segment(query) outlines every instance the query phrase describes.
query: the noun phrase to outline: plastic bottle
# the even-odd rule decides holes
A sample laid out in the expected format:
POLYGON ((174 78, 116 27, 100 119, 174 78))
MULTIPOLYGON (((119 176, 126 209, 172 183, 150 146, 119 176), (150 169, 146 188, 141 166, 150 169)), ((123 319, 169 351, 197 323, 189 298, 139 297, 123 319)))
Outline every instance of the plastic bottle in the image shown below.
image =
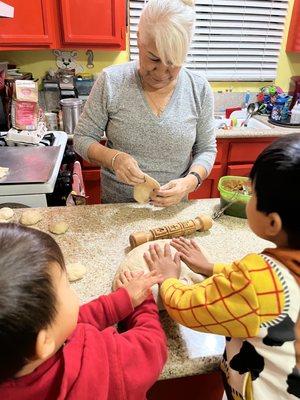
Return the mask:
POLYGON ((293 124, 300 124, 300 102, 298 101, 294 106, 292 110, 291 109, 291 114, 290 123, 293 124))
POLYGON ((247 108, 249 104, 250 101, 250 97, 251 95, 249 90, 247 90, 244 97, 243 107, 241 108, 247 108))

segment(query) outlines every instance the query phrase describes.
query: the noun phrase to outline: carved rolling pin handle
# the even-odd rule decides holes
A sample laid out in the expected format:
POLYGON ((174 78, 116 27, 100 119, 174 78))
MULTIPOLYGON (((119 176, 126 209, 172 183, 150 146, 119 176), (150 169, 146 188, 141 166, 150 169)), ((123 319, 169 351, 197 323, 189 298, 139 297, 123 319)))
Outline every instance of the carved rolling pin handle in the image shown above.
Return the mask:
POLYGON ((205 231, 210 229, 212 225, 212 220, 209 216, 203 215, 198 215, 194 220, 190 220, 159 228, 153 229, 149 231, 145 232, 138 232, 131 234, 129 238, 130 244, 132 248, 136 247, 146 242, 161 239, 173 238, 176 237, 189 235, 197 231, 205 231))

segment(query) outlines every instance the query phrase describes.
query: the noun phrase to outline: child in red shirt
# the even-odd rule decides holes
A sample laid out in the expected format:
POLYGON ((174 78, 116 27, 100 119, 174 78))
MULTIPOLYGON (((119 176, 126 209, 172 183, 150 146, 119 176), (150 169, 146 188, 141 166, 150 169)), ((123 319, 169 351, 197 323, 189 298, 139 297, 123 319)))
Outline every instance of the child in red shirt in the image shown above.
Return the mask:
POLYGON ((165 336, 159 321, 157 307, 149 291, 151 286, 159 281, 160 277, 155 273, 146 275, 126 273, 121 276, 118 283, 119 288, 112 294, 100 297, 80 307, 76 296, 68 282, 62 253, 56 242, 48 235, 38 230, 24 227, 14 224, 0 224, 0 398, 7 400, 56 400, 69 399, 84 400, 121 399, 140 400, 145 399, 147 390, 152 386, 159 376, 167 357, 165 336), (126 331, 120 334, 113 325, 122 320, 126 331))

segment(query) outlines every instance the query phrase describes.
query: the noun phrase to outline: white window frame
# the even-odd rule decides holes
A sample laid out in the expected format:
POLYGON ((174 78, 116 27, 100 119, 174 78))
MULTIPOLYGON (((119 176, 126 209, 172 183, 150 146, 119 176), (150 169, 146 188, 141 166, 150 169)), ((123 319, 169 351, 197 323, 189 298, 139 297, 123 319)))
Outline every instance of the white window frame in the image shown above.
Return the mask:
MULTIPOLYGON (((276 77, 278 60, 283 37, 289 0, 196 0, 195 6, 197 17, 193 41, 184 66, 192 70, 203 74, 211 81, 273 81, 276 77)), ((139 17, 145 2, 144 0, 130 0, 129 5, 130 49, 130 60, 138 59, 137 40, 136 36, 139 17)))

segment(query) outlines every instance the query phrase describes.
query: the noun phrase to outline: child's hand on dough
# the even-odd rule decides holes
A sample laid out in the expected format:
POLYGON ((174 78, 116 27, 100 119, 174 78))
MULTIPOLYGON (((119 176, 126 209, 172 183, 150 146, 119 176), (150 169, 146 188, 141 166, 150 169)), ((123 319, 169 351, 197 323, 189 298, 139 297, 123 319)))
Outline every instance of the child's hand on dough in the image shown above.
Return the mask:
POLYGON ((165 245, 164 250, 161 249, 159 245, 155 244, 156 245, 150 245, 149 252, 144 253, 144 258, 150 270, 151 271, 155 271, 163 276, 163 280, 170 278, 174 278, 179 279, 181 270, 180 262, 180 258, 178 253, 175 254, 174 258, 172 257, 170 245, 168 244, 165 245))
POLYGON ((192 239, 193 240, 188 240, 182 237, 176 238, 171 240, 171 246, 175 248, 179 253, 181 259, 190 269, 196 273, 200 273, 207 276, 211 276, 213 273, 213 268, 214 264, 209 262, 203 254, 196 241, 192 239))
POLYGON ((155 284, 162 282, 162 277, 155 270, 145 275, 143 271, 137 272, 133 272, 126 270, 120 274, 116 282, 116 288, 124 287, 127 291, 130 297, 132 304, 134 308, 138 306, 145 301, 151 292, 151 287, 155 284))

